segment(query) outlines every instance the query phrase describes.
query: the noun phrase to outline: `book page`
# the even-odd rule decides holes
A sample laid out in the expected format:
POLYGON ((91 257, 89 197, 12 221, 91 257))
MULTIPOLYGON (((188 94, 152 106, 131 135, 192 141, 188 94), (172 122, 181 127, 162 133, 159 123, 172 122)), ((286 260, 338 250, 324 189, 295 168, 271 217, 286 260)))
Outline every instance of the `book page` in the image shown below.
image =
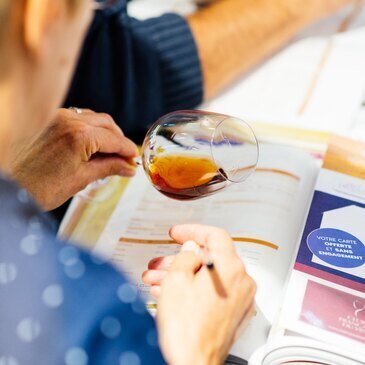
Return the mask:
POLYGON ((327 344, 317 342, 308 338, 288 333, 289 336, 278 338, 271 342, 269 346, 262 362, 260 365, 276 365, 283 364, 283 361, 291 365, 329 364, 334 365, 363 365, 363 362, 355 360, 339 347, 327 345, 327 344), (301 353, 301 357, 297 356, 301 353))
POLYGON ((172 242, 167 232, 172 225, 182 223, 201 223, 226 228, 233 238, 238 253, 246 265, 248 271, 258 283, 257 298, 258 314, 250 329, 260 336, 248 336, 243 347, 238 344, 233 353, 248 358, 254 350, 266 341, 266 337, 280 305, 283 283, 285 279, 298 235, 311 194, 317 171, 316 161, 307 153, 293 148, 262 144, 260 150, 260 161, 256 171, 243 183, 233 185, 225 191, 201 200, 183 202, 166 198, 152 187, 141 168, 117 206, 95 248, 95 252, 104 256, 126 273, 148 299, 148 288, 141 281, 141 274, 147 267, 148 261, 154 257, 177 253, 180 247, 172 242))
MULTIPOLYGON (((365 192, 364 188, 365 170, 364 156, 365 144, 347 139, 337 137, 332 139, 316 184, 313 198, 301 239, 293 270, 291 275, 278 325, 279 331, 283 329, 338 347, 343 351, 347 352, 347 356, 355 361, 359 361, 365 359, 365 227, 365 192)), ((273 330, 272 338, 277 337, 273 330)))

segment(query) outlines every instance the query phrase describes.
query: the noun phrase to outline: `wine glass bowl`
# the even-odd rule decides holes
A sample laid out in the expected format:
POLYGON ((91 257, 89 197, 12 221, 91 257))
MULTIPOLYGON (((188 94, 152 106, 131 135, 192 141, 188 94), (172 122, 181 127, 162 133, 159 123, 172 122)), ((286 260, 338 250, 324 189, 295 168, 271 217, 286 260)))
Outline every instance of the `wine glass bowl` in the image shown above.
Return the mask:
POLYGON ((179 111, 165 115, 154 124, 147 133, 142 148, 142 163, 145 171, 153 186, 159 191, 168 197, 180 200, 190 200, 202 198, 224 189, 232 184, 244 181, 254 170, 258 162, 259 150, 257 139, 251 127, 243 120, 225 115, 201 111, 179 111))

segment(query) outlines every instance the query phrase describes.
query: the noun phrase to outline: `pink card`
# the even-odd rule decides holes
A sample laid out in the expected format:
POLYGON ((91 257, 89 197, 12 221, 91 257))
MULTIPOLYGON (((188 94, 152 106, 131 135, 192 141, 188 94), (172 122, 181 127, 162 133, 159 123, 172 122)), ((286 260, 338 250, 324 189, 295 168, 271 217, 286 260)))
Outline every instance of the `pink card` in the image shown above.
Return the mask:
POLYGON ((311 325, 336 333, 361 342, 365 344, 365 299, 364 299, 312 281, 308 281, 300 316, 300 320, 311 325))

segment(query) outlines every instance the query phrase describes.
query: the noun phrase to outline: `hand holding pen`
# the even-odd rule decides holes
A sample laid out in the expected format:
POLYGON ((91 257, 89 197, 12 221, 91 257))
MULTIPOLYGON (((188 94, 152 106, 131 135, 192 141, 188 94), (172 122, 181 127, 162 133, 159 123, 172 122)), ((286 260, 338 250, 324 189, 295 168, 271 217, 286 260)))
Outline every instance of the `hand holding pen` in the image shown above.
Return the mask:
POLYGON ((160 258, 150 262, 148 271, 144 273, 143 280, 154 287, 154 293, 158 298, 157 322, 160 333, 160 343, 167 362, 171 359, 182 358, 180 363, 221 364, 239 331, 248 321, 254 313, 254 305, 255 283, 247 273, 241 260, 238 256, 229 235, 221 229, 199 225, 181 225, 173 227, 170 231, 170 235, 173 240, 182 245, 182 249, 179 254, 165 258, 160 258), (185 344, 183 353, 181 353, 181 343, 177 344, 178 332, 183 336, 185 344), (159 276, 155 282, 154 273, 159 276), (197 343, 196 338, 203 340, 197 343))

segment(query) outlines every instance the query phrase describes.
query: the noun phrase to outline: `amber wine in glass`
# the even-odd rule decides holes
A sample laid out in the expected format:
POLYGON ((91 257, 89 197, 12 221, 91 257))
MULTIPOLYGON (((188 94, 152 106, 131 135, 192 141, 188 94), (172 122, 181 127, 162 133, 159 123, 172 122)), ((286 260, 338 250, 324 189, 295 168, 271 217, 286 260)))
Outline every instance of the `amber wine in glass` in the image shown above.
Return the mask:
POLYGON ((192 200, 202 198, 222 190, 232 184, 244 181, 254 170, 258 162, 259 150, 257 139, 251 127, 243 120, 225 115, 201 111, 177 111, 162 117, 151 127, 146 136, 142 148, 142 163, 145 171, 154 187, 163 194, 171 198, 179 200, 192 200))

